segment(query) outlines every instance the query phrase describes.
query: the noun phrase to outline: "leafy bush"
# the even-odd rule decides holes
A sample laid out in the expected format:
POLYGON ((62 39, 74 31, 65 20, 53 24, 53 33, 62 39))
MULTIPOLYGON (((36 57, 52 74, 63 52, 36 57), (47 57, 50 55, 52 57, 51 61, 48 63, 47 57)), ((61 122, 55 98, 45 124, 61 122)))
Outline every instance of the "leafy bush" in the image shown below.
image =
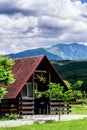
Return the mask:
POLYGON ((6 117, 1 115, 0 116, 0 120, 6 120, 6 117))
POLYGON ((0 120, 15 120, 20 119, 19 115, 15 114, 17 113, 12 113, 8 116, 4 116, 0 115, 0 120))
POLYGON ((16 120, 20 118, 17 114, 13 113, 9 115, 7 119, 10 120, 16 120))

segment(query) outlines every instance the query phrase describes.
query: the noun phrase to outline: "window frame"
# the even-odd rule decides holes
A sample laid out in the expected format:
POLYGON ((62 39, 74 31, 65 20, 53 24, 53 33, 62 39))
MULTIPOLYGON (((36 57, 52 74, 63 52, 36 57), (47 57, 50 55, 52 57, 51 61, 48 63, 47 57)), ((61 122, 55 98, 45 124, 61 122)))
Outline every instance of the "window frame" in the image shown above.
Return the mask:
POLYGON ((23 89, 25 88, 22 89, 21 94, 22 98, 27 98, 31 99, 32 98, 36 98, 37 96, 34 92, 35 88, 37 91, 37 83, 35 81, 34 86, 32 82, 30 82, 28 83, 23 87, 27 87, 27 93, 26 91, 27 95, 25 96, 23 96, 23 89), (32 95, 31 97, 29 92, 30 92, 30 85, 32 88, 32 94, 31 95, 32 95))

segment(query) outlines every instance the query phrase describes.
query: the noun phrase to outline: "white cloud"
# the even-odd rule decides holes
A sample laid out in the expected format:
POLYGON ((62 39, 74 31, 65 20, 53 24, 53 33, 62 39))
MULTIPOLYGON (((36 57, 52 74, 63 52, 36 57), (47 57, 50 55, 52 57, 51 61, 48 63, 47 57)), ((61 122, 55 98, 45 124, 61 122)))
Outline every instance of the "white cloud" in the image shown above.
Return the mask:
POLYGON ((37 47, 40 47, 52 45, 59 43, 63 43, 80 42, 87 43, 87 37, 86 39, 87 33, 87 3, 82 3, 78 0, 59 0, 61 1, 55 0, 28 0, 0 0, 0 53, 13 53, 37 47))

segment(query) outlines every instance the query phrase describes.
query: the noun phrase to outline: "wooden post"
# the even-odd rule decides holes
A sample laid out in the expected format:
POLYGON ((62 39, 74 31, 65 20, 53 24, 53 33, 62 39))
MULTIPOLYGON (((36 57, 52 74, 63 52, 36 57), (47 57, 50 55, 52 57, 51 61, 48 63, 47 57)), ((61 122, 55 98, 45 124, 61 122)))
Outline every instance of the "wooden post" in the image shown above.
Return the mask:
POLYGON ((67 103, 67 114, 69 114, 69 102, 65 102, 67 103))
POLYGON ((51 73, 49 71, 49 84, 51 81, 51 73))
POLYGON ((22 97, 19 97, 19 114, 21 117, 22 113, 22 97))
POLYGON ((32 76, 32 80, 33 92, 33 98, 34 96, 34 72, 32 76))
POLYGON ((62 106, 60 106, 61 104, 59 101, 59 123, 60 121, 61 111, 60 107, 62 106))

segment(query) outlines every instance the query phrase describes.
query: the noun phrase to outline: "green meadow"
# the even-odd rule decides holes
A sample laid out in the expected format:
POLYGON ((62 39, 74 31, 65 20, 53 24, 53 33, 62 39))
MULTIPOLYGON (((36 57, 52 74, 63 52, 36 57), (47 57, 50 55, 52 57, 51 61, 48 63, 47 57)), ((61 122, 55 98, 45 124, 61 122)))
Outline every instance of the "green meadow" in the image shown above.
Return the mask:
POLYGON ((14 127, 10 127, 0 128, 0 130, 87 130, 87 118, 86 118, 79 120, 65 121, 60 122, 48 123, 39 124, 27 125, 14 127))

